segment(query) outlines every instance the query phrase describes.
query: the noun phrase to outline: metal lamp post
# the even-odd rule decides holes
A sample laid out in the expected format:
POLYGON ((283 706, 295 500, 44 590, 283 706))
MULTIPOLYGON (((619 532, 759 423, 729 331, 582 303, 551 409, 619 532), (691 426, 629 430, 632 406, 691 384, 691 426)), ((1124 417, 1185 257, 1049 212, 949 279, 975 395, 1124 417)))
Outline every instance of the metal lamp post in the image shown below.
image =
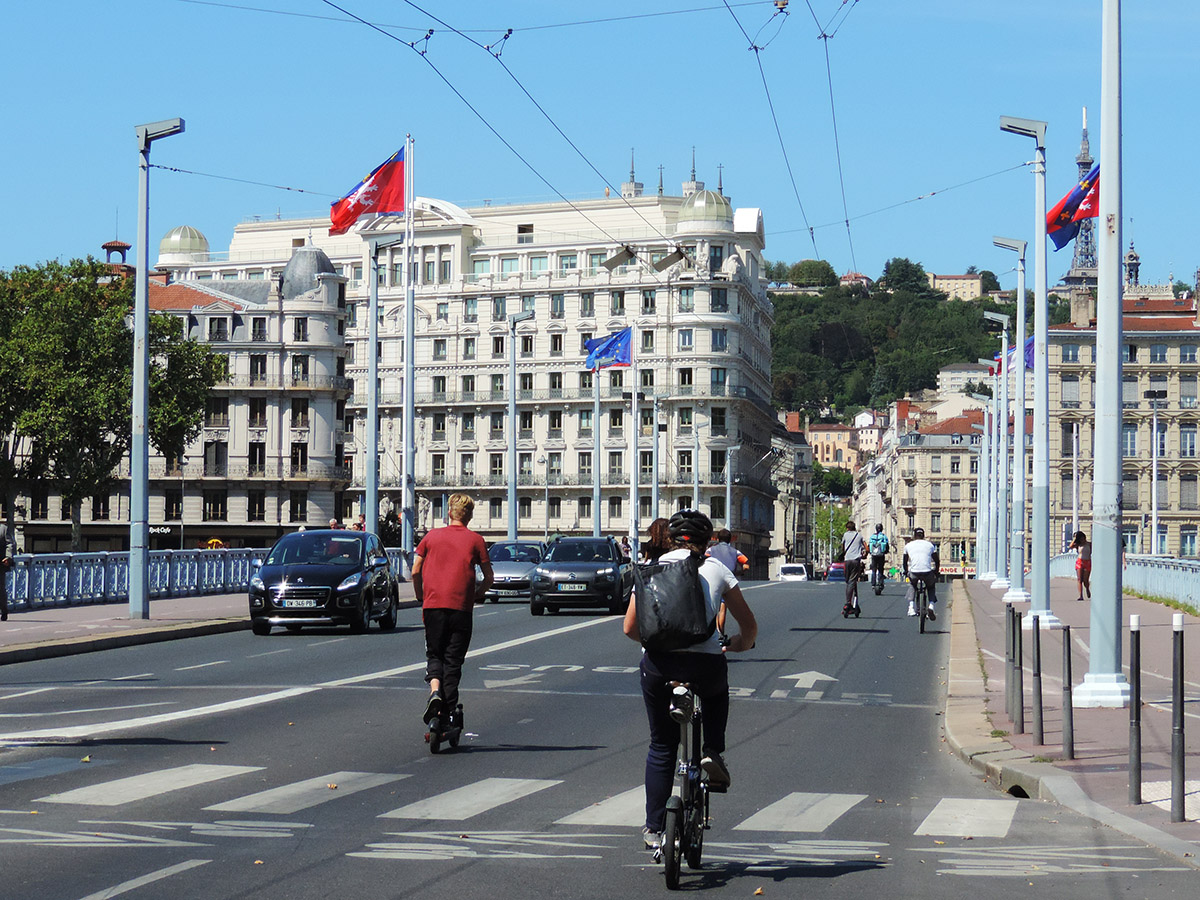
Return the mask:
POLYGON ((149 257, 149 162, 151 145, 154 141, 184 132, 185 123, 182 117, 135 126, 139 157, 138 245, 136 264, 133 365, 130 506, 130 542, 128 588, 130 619, 149 619, 148 489, 149 341, 148 279, 149 257))
POLYGON ((509 389, 508 416, 510 432, 508 478, 508 524, 507 539, 514 542, 517 538, 517 414, 516 409, 517 389, 516 352, 517 334, 516 324, 534 318, 534 312, 529 310, 508 315, 510 337, 509 358, 509 389))
POLYGON ((732 531, 732 473, 734 454, 741 449, 741 444, 731 446, 726 449, 725 472, 725 527, 732 531))
POLYGON ((544 513, 544 521, 545 525, 544 532, 544 538, 548 543, 549 533, 549 474, 548 461, 547 456, 543 455, 538 458, 537 464, 544 466, 545 478, 544 513))
POLYGON ((1009 395, 1008 333, 1010 325, 1010 317, 992 312, 983 312, 984 318, 1001 325, 1002 335, 1000 376, 1001 380, 1001 399, 999 413, 998 467, 999 475, 998 488, 994 496, 997 509, 997 525, 994 533, 995 559, 997 576, 991 586, 995 589, 1007 591, 1010 587, 1008 566, 1009 560, 1002 537, 1009 533, 1009 506, 1010 498, 1009 467, 1009 395))
POLYGON ((1159 454, 1159 435, 1157 411, 1159 401, 1166 398, 1166 390, 1146 390, 1143 396, 1151 402, 1152 412, 1152 442, 1151 446, 1152 468, 1152 502, 1151 539, 1151 555, 1157 555, 1161 552, 1159 542, 1158 470, 1159 454))
POLYGON ((1016 252, 1018 256, 1017 273, 1017 315, 1014 338, 1013 367, 1015 396, 1013 424, 1013 498, 1008 550, 1010 585, 1003 598, 1007 602, 1028 602, 1030 595, 1024 588, 1025 557, 1026 489, 1025 414, 1026 403, 1025 392, 1026 385, 1024 348, 1026 327, 1025 267, 1026 241, 995 236, 993 242, 995 246, 1016 252))
POLYGON ((1031 626, 1035 619, 1043 629, 1060 627, 1061 623, 1050 611, 1049 598, 1050 509, 1049 504, 1049 402, 1048 333, 1049 324, 1046 253, 1046 166, 1045 135, 1047 123, 1043 121, 1003 116, 1000 120, 1001 131, 1032 138, 1035 142, 1034 176, 1035 180, 1034 299, 1034 358, 1033 449, 1030 592, 1031 610, 1025 620, 1031 626))

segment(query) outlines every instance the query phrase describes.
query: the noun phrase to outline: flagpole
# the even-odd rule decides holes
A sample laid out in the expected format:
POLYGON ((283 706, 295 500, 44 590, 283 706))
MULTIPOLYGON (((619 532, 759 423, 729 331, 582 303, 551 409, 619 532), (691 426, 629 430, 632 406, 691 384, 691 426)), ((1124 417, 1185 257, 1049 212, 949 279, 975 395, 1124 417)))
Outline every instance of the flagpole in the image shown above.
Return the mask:
MULTIPOLYGON (((405 230, 403 283, 405 287, 405 329, 404 352, 403 407, 402 526, 402 549, 406 566, 411 567, 413 560, 415 517, 415 397, 414 389, 415 375, 415 293, 412 276, 414 225, 413 201, 415 196, 414 183, 414 142, 410 134, 406 134, 405 147, 405 230)), ((371 358, 375 357, 378 348, 373 344, 370 349, 371 358)))
POLYGON ((639 458, 639 428, 638 372, 636 351, 633 344, 633 333, 631 327, 629 340, 630 344, 630 360, 632 376, 631 391, 630 466, 630 492, 629 535, 632 559, 636 560, 638 555, 639 537, 638 519, 639 458))
POLYGON ((594 441, 593 460, 593 537, 601 537, 601 515, 600 511, 601 501, 600 450, 600 425, 601 407, 599 373, 601 367, 597 364, 593 370, 594 405, 593 412, 593 437, 594 441))
MULTIPOLYGON (((367 446, 365 456, 365 486, 362 510, 366 529, 373 532, 378 530, 379 451, 378 380, 378 356, 373 350, 368 355, 368 375, 366 400, 367 418, 367 446)), ((369 240, 370 262, 368 273, 369 280, 368 299, 368 347, 375 348, 378 343, 378 315, 379 305, 378 282, 378 241, 372 236, 369 240)))

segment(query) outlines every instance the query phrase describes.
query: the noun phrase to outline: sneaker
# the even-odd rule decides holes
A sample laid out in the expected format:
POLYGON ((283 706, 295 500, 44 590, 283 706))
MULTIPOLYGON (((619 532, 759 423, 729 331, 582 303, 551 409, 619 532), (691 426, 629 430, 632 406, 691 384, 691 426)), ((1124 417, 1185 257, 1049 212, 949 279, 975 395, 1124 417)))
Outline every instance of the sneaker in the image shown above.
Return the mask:
POLYGON ((439 692, 431 693, 423 716, 423 720, 427 725, 440 717, 444 707, 444 702, 439 692))
POLYGON ((907 616, 910 617, 915 617, 918 615, 914 603, 910 603, 908 607, 907 616))
POLYGON ((720 788, 727 788, 731 783, 731 776, 720 754, 716 753, 705 754, 701 761, 701 767, 708 774, 710 786, 720 788))
POLYGON ((652 830, 648 827, 643 827, 642 832, 643 843, 646 850, 657 851, 661 848, 661 834, 652 830))
POLYGON ((932 605, 930 605, 927 611, 927 619, 930 621, 935 621, 936 617, 934 609, 932 605))
POLYGON ((671 718, 679 724, 690 720, 692 716, 692 698, 688 689, 681 685, 673 689, 669 713, 671 718))

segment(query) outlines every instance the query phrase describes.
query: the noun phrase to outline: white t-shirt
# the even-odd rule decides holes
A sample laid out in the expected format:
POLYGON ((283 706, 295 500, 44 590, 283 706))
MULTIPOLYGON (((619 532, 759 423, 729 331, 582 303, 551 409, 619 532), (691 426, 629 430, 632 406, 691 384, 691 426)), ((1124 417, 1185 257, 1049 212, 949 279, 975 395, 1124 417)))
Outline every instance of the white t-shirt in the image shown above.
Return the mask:
MULTIPOLYGON (((699 569, 699 575, 705 596, 706 612, 709 619, 715 619, 724 595, 731 589, 738 586, 738 581, 731 571, 721 562, 711 557, 705 557, 699 569)), ((676 652, 699 652, 720 654, 722 650, 718 631, 714 630, 713 636, 704 641, 676 652)), ((670 550, 661 556, 657 562, 664 564, 685 559, 691 551, 687 549, 670 550)))
POLYGON ((933 557, 936 547, 926 539, 918 539, 908 542, 905 546, 905 554, 908 559, 908 572, 913 573, 926 573, 934 571, 933 557))

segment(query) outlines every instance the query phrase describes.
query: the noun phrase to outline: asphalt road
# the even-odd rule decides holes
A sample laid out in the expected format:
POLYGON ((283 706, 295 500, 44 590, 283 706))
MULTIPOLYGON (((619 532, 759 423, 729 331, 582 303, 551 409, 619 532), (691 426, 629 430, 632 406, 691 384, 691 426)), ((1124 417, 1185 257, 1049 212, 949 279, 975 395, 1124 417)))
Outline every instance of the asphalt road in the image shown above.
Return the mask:
MULTIPOLYGON (((423 643, 417 610, 403 611, 397 631, 356 636, 332 628, 256 637, 247 631, 1 667, 0 672, 0 897, 69 900, 108 898, 398 898, 438 893, 467 898, 626 897, 666 890, 640 839, 646 727, 637 678, 638 648, 621 635, 618 618, 585 613, 533 618, 520 603, 480 606, 464 682, 467 732, 459 749, 431 756, 423 740, 423 643)), ((761 622, 757 649, 731 658, 730 793, 714 797, 702 871, 684 871, 683 888, 740 896, 864 897, 872 894, 937 898, 1036 890, 1061 898, 1195 896, 1195 871, 1053 804, 1003 795, 946 752, 939 730, 947 645, 941 619, 921 636, 894 584, 878 599, 864 589, 862 618, 842 619, 840 584, 746 584, 746 593, 761 622)))

